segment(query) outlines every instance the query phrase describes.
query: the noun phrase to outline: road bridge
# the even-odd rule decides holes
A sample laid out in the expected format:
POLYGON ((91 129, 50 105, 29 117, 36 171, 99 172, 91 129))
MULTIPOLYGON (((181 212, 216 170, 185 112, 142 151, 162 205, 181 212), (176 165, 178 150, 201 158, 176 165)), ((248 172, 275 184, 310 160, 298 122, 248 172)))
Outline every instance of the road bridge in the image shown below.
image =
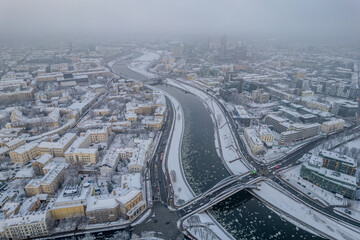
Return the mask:
POLYGON ((263 180, 262 176, 250 179, 246 178, 238 179, 238 181, 224 188, 220 190, 214 191, 210 193, 202 195, 202 197, 197 199, 197 200, 192 202, 189 206, 188 204, 180 209, 178 209, 178 214, 182 217, 179 219, 181 228, 183 221, 192 216, 198 213, 205 211, 220 202, 230 197, 240 191, 244 189, 253 189, 258 188, 257 183, 263 180))

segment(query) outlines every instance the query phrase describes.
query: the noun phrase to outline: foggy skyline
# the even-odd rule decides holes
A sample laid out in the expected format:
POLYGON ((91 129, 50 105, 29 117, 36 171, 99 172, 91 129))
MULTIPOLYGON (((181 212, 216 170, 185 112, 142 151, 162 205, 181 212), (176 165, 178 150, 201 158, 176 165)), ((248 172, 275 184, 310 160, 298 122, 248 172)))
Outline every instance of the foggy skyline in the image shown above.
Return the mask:
POLYGON ((152 36, 189 34, 198 35, 227 34, 256 37, 323 38, 347 38, 360 39, 360 29, 358 25, 360 21, 360 2, 351 0, 310 0, 300 1, 278 0, 241 1, 231 0, 219 1, 215 0, 183 1, 156 0, 148 1, 135 0, 131 1, 100 0, 65 0, 61 1, 49 0, 2 0, 0 4, 0 27, 1 35, 5 38, 47 38, 76 35, 95 36, 147 35, 152 36))

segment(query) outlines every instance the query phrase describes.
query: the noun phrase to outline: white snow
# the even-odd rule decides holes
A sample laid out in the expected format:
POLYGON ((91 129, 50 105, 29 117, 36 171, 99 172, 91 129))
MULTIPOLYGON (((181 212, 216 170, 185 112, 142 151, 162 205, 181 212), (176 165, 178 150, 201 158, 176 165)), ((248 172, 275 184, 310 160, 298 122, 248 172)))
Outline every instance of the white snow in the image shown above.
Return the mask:
MULTIPOLYGON (((167 83, 181 89, 186 90, 192 93, 200 99, 208 110, 211 115, 214 125, 216 125, 218 129, 218 132, 215 128, 215 134, 220 135, 215 138, 220 141, 221 151, 216 152, 222 152, 222 156, 220 156, 226 164, 233 174, 243 174, 249 171, 252 168, 247 166, 240 160, 243 159, 241 154, 237 149, 236 141, 233 136, 230 124, 226 121, 225 116, 220 106, 211 98, 207 94, 202 91, 190 86, 179 83, 169 79, 167 79, 167 83)), ((217 147, 220 144, 216 144, 217 147)))
POLYGON ((174 191, 174 203, 177 205, 178 200, 188 201, 192 199, 195 195, 195 194, 191 189, 187 182, 183 173, 182 165, 181 160, 181 145, 184 128, 184 116, 182 107, 180 103, 173 97, 166 92, 161 90, 159 90, 169 98, 172 103, 174 108, 176 112, 176 117, 174 117, 173 133, 172 137, 171 144, 167 146, 166 151, 169 152, 167 160, 168 171, 170 174, 173 170, 176 175, 175 181, 171 180, 172 187, 174 191))
POLYGON ((301 226, 303 228, 309 228, 314 231, 318 231, 327 236, 331 236, 331 238, 342 240, 341 239, 347 240, 350 239, 360 239, 360 230, 349 226, 340 222, 338 222, 314 210, 303 203, 296 200, 290 197, 277 189, 271 185, 267 182, 261 182, 261 190, 254 191, 254 194, 265 200, 267 202, 286 213, 286 218, 295 218, 301 226))
POLYGON ((288 182, 295 188, 299 191, 300 191, 312 198, 317 200, 321 202, 325 205, 327 206, 332 205, 344 205, 347 203, 347 199, 341 200, 335 197, 335 194, 332 193, 323 189, 308 181, 303 179, 300 175, 300 171, 301 165, 297 165, 299 166, 294 167, 282 172, 284 178, 289 179, 288 182), (297 183, 299 182, 300 184, 297 183))
POLYGON ((212 217, 205 213, 200 213, 202 214, 197 214, 193 216, 188 220, 184 222, 184 227, 194 236, 198 239, 215 239, 230 240, 234 239, 231 235, 224 233, 226 232, 212 217), (200 225, 204 227, 189 227, 192 225, 200 225), (215 222, 216 224, 213 223, 215 222))
POLYGON ((147 77, 151 78, 156 77, 156 74, 148 72, 147 69, 151 64, 154 61, 160 58, 160 56, 159 54, 154 52, 142 51, 143 55, 138 58, 134 59, 127 67, 133 71, 140 73, 147 77))

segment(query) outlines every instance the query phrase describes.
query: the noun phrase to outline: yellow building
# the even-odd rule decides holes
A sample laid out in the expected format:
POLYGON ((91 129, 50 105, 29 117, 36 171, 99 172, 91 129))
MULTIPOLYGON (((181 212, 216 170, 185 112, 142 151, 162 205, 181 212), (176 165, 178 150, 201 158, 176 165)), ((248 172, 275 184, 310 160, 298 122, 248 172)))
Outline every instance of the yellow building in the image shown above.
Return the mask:
POLYGON ((118 220, 120 217, 119 204, 115 197, 110 195, 111 196, 98 197, 100 196, 92 196, 88 198, 87 203, 86 216, 88 217, 90 225, 91 224, 95 224, 99 223, 110 222, 118 220))
POLYGON ((32 164, 32 168, 33 168, 35 173, 39 175, 40 174, 45 175, 45 173, 43 171, 44 166, 53 160, 53 157, 49 154, 46 153, 42 155, 41 154, 40 158, 36 159, 32 164))
POLYGON ((41 142, 38 146, 39 155, 41 155, 46 153, 51 155, 55 157, 64 157, 64 153, 76 139, 76 134, 74 133, 67 133, 57 142, 41 142))
POLYGON ((244 135, 247 142, 253 154, 258 154, 262 149, 263 151, 263 144, 261 140, 258 136, 255 130, 256 129, 250 128, 246 128, 244 131, 244 135))
POLYGON ((60 195, 56 200, 52 208, 51 209, 51 213, 52 217, 56 220, 65 219, 70 217, 81 216, 85 216, 85 211, 87 202, 87 198, 90 194, 90 186, 83 187, 77 186, 79 187, 67 187, 62 191, 60 195))
POLYGON ((45 176, 41 179, 33 179, 25 186, 25 190, 28 196, 35 196, 35 195, 43 193, 52 195, 55 194, 58 189, 64 181, 65 177, 65 170, 66 164, 54 164, 50 163, 52 166, 51 170, 47 172, 45 176))
POLYGON ((10 150, 11 151, 12 151, 21 146, 26 144, 26 143, 25 139, 19 138, 15 138, 17 139, 14 139, 6 143, 5 142, 5 146, 9 148, 10 150))
POLYGON ((126 113, 125 116, 126 121, 134 122, 137 121, 137 114, 134 112, 129 111, 129 112, 126 113))
POLYGON ((7 218, 12 215, 18 213, 21 205, 19 202, 9 202, 9 201, 3 206, 2 210, 4 214, 5 218, 7 218))
POLYGON ((23 215, 17 215, 6 219, 3 227, 5 232, 6 239, 26 239, 39 237, 48 235, 51 227, 51 217, 49 212, 30 212, 23 215))
POLYGON ((67 150, 64 155, 67 162, 68 163, 95 164, 98 162, 98 150, 93 148, 89 148, 89 147, 91 143, 91 135, 88 133, 84 134, 86 135, 77 138, 73 143, 67 150))
POLYGON ((258 127, 257 132, 260 137, 260 138, 263 142, 272 143, 274 140, 274 135, 270 129, 266 126, 262 126, 264 125, 258 127))
POLYGON ((330 120, 332 121, 323 122, 321 126, 321 130, 322 132, 327 134, 333 132, 340 130, 342 130, 344 128, 345 122, 344 120, 340 118, 341 119, 330 120))
POLYGON ((147 129, 152 130, 160 130, 163 124, 163 117, 159 117, 159 116, 156 118, 144 118, 142 121, 142 122, 145 126, 147 129))
POLYGON ((314 101, 311 101, 307 102, 307 107, 315 109, 323 110, 321 111, 328 112, 330 110, 330 106, 326 104, 314 101))
MULTIPOLYGON (((127 219, 131 222, 132 221, 144 211, 146 207, 146 204, 144 200, 143 201, 142 191, 138 190, 131 190, 127 193, 122 195, 120 194, 117 195, 121 195, 116 198, 117 202, 118 200, 120 213, 123 218, 127 219)), ((113 190, 113 194, 116 195, 116 190, 113 190)))
POLYGON ((38 148, 37 150, 38 143, 34 142, 32 142, 25 145, 19 147, 13 151, 12 150, 9 154, 12 162, 22 164, 31 160, 37 156, 38 156, 38 148))
POLYGON ((87 131, 87 135, 88 133, 90 135, 91 143, 106 142, 108 141, 109 134, 111 134, 111 129, 108 127, 104 127, 101 129, 92 129, 87 131))
POLYGON ((144 104, 139 104, 141 105, 138 105, 135 111, 135 113, 139 114, 140 115, 151 115, 153 113, 156 106, 144 104))

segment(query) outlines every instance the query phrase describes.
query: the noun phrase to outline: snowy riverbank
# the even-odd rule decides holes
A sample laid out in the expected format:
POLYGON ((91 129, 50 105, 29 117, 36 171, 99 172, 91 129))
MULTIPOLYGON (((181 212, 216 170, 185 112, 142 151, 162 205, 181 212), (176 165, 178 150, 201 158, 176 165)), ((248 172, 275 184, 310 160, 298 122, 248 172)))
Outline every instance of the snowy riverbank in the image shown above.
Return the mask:
POLYGON ((156 74, 152 73, 151 74, 148 70, 149 67, 152 63, 160 58, 160 56, 158 53, 145 51, 140 51, 144 54, 143 55, 135 59, 129 64, 128 63, 128 68, 145 76, 149 78, 153 78, 157 76, 156 74))
POLYGON ((296 225, 310 232, 321 232, 324 237, 331 239, 345 240, 354 239, 360 239, 360 230, 350 227, 346 224, 335 220, 313 209, 301 202, 289 196, 272 186, 272 184, 267 182, 261 182, 261 190, 257 190, 253 192, 254 194, 265 202, 276 208, 275 212, 296 225))
POLYGON ((168 78, 167 83, 175 87, 188 91, 192 93, 200 99, 208 110, 211 116, 215 126, 215 134, 218 134, 215 137, 217 143, 216 146, 218 148, 217 152, 225 163, 227 168, 227 169, 231 171, 230 173, 240 175, 246 173, 252 169, 248 166, 241 162, 243 156, 237 151, 236 142, 232 133, 231 126, 227 121, 221 108, 212 98, 209 98, 207 94, 202 91, 190 86, 179 83, 169 79, 168 78))

